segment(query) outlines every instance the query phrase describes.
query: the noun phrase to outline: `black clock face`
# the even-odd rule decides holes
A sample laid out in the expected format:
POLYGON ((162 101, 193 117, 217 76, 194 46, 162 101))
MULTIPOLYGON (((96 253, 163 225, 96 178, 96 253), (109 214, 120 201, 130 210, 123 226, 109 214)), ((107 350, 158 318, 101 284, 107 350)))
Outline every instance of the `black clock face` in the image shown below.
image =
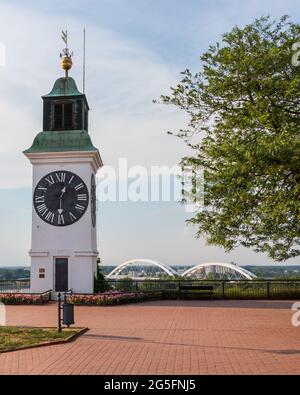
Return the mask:
POLYGON ((33 199, 34 206, 37 213, 42 220, 51 225, 58 226, 65 226, 70 225, 76 222, 84 215, 89 203, 89 193, 86 185, 81 178, 72 172, 59 170, 48 174, 41 179, 37 185, 34 192, 33 199))
POLYGON ((91 178, 91 208, 92 224, 94 228, 96 224, 96 186, 94 173, 91 178))

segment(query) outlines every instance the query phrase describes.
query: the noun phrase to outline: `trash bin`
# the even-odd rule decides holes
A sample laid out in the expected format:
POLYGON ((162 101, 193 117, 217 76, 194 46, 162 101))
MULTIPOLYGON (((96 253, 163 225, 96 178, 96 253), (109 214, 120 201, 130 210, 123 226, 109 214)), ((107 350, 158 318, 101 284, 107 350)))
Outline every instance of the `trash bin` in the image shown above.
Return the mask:
POLYGON ((74 304, 70 303, 64 303, 63 306, 63 324, 68 326, 74 324, 74 304))

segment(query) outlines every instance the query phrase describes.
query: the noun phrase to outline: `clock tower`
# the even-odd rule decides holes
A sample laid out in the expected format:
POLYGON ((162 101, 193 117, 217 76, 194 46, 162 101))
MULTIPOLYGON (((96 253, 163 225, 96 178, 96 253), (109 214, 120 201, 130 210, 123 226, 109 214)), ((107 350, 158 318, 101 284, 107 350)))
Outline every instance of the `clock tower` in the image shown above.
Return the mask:
POLYGON ((43 131, 37 134, 31 147, 24 152, 25 156, 29 159, 33 167, 32 220, 32 235, 31 248, 29 253, 31 258, 31 292, 40 293, 51 289, 55 292, 61 292, 71 289, 76 293, 93 293, 93 286, 97 263, 96 206, 96 189, 95 176, 102 163, 98 149, 94 147, 88 132, 88 117, 89 107, 85 94, 79 92, 73 78, 69 77, 68 72, 72 65, 72 55, 66 47, 61 54, 61 63, 66 75, 56 81, 51 92, 43 97, 43 131))

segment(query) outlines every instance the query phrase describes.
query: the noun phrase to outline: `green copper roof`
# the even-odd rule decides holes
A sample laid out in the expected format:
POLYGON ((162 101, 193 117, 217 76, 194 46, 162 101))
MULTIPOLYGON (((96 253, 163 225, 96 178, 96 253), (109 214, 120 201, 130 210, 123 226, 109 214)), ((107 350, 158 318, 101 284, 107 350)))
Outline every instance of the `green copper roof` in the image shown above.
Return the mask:
POLYGON ((47 152, 55 152, 78 151, 97 151, 97 148, 95 148, 87 131, 83 130, 71 130, 66 131, 45 131, 41 132, 36 136, 32 145, 29 149, 25 150, 24 153, 47 152))
POLYGON ((74 79, 70 77, 66 78, 67 77, 64 77, 57 79, 55 83, 51 92, 43 97, 47 97, 68 96, 81 96, 83 95, 80 91, 79 93, 76 83, 74 79))

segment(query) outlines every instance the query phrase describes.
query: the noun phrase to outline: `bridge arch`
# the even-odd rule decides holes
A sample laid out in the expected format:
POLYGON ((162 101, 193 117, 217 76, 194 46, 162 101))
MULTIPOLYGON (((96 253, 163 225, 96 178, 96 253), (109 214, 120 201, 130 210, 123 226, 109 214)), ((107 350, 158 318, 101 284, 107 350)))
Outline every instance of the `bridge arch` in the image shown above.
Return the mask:
POLYGON ((225 263, 221 262, 215 263, 216 262, 211 262, 209 263, 202 263, 195 266, 187 270, 180 275, 183 277, 189 277, 196 273, 199 269, 213 267, 223 268, 226 269, 230 271, 231 270, 239 274, 243 278, 247 279, 248 280, 252 280, 257 277, 254 274, 247 270, 231 263, 225 263))
POLYGON ((110 272, 106 277, 107 278, 111 278, 114 276, 118 275, 122 270, 123 269, 131 265, 146 264, 148 264, 156 266, 160 268, 166 273, 170 276, 174 277, 178 276, 177 272, 169 266, 161 262, 156 261, 148 259, 134 259, 125 262, 119 265, 110 272))

